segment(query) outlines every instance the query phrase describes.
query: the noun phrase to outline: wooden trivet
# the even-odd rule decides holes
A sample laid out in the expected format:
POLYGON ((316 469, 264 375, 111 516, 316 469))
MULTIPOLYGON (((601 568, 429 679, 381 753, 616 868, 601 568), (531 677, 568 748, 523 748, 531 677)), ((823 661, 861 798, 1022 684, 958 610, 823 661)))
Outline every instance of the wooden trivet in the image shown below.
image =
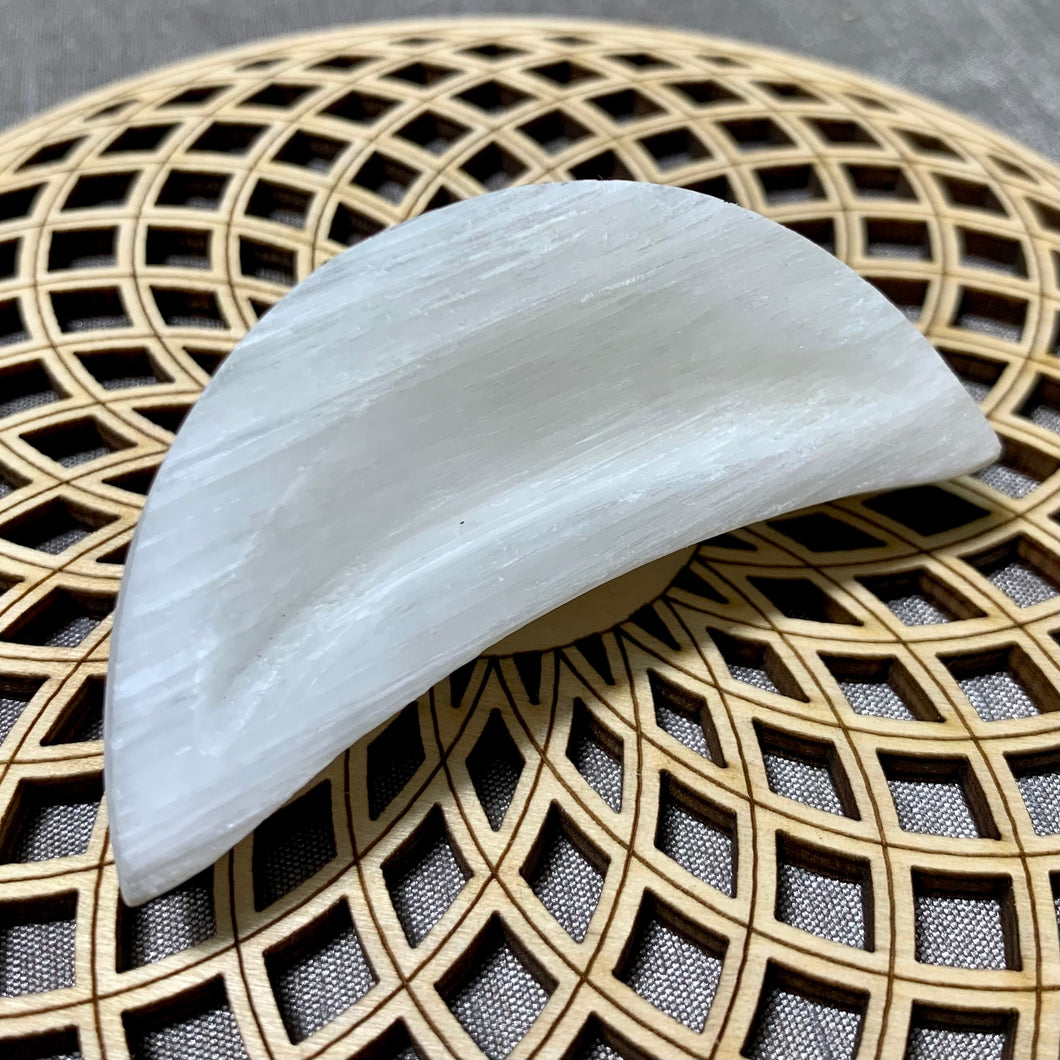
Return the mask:
POLYGON ((602 23, 498 19, 379 24, 263 43, 181 64, 85 97, 0 137, 0 835, 0 1055, 225 1056, 242 1047, 252 1057, 516 1056, 747 1057, 1055 1056, 1058 1048, 1057 631, 1057 168, 1000 135, 899 90, 814 62, 722 39, 602 23), (838 503, 743 530, 637 572, 517 634, 342 756, 294 802, 188 887, 137 911, 120 906, 101 798, 100 706, 111 608, 142 497, 184 413, 234 343, 292 284, 345 246, 424 210, 513 183, 600 177, 674 183, 742 203, 830 248, 914 317, 977 398, 1006 445, 1001 463, 976 478, 838 503))

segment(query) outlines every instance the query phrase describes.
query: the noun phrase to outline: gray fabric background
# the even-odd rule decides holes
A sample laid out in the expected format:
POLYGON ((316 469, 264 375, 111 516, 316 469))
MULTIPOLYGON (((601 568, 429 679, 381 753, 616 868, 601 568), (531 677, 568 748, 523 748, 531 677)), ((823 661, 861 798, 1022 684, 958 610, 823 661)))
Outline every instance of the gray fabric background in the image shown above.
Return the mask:
POLYGON ((1060 94, 1056 63, 1060 48, 1060 4, 1055 0, 565 0, 447 0, 438 4, 425 0, 0 0, 0 21, 4 35, 4 61, 0 66, 0 126, 7 126, 105 83, 216 49, 277 35, 371 20, 468 14, 555 14, 586 18, 608 18, 676 26, 772 45, 857 69, 944 103, 1000 129, 1053 158, 1060 157, 1057 134, 1060 94))

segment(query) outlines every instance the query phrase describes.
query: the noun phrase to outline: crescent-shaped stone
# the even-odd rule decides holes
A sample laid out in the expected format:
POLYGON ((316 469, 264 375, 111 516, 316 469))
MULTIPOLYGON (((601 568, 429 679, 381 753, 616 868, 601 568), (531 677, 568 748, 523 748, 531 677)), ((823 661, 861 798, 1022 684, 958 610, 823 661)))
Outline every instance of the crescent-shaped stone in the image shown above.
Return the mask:
POLYGON ((205 391, 179 433, 150 492, 126 566, 113 637, 105 720, 105 769, 109 818, 122 893, 134 905, 161 893, 214 861, 351 743, 505 634, 610 578, 704 538, 792 509, 853 493, 951 477, 991 462, 999 446, 984 418, 928 342, 876 290, 826 252, 759 215, 684 189, 624 182, 582 182, 525 187, 480 197, 417 218, 351 248, 309 276, 248 333, 205 391))

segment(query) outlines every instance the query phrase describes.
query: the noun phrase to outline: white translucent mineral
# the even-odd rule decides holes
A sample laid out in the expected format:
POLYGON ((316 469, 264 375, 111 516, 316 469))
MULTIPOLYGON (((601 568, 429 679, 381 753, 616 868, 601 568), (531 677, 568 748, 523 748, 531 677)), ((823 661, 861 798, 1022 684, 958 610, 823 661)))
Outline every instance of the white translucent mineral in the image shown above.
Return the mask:
POLYGON ((186 421, 150 492, 126 569, 112 646, 105 727, 106 793, 121 889, 130 904, 156 896, 215 860, 345 748, 461 664, 523 624, 619 574, 690 543, 787 510, 848 494, 951 477, 991 462, 999 447, 986 421, 929 344, 878 292, 826 252, 759 215, 687 190, 623 182, 583 182, 527 187, 488 195, 419 217, 348 250, 315 272, 252 329, 211 383, 186 421))

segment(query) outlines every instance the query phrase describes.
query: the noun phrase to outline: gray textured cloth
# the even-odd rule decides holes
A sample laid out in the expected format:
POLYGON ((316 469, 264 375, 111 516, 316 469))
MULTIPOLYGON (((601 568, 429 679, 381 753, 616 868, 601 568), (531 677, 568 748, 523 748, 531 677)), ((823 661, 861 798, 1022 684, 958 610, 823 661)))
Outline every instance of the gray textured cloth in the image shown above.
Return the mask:
POLYGON ((917 780, 889 779, 888 783, 901 827, 910 832, 967 838, 978 838, 980 833, 967 802, 961 783, 953 779, 921 779, 917 780))
POLYGON ((985 895, 960 895, 927 892, 916 894, 916 959, 923 963, 962 968, 986 968, 1003 969, 1008 967, 1002 920, 1001 901, 996 897, 985 895))
POLYGON ((723 962, 722 957, 677 931, 653 913, 641 920, 628 961, 620 976, 634 991, 660 1011, 698 1033, 704 1026, 720 980, 723 962))
POLYGON ((662 4, 641 0, 457 0, 440 4, 419 0, 231 0, 143 1, 131 9, 123 0, 0 0, 7 49, 0 70, 0 124, 8 125, 109 81, 213 50, 276 35, 373 20, 458 14, 548 14, 628 20, 693 29, 770 45, 848 66, 930 97, 1002 130, 1040 151, 1057 157, 1056 117, 1060 107, 1060 86, 1055 69, 1060 33, 1054 0, 952 0, 944 4, 918 0, 830 0, 788 0, 781 4, 771 0, 669 0, 662 4))
POLYGON ((548 1000, 549 991, 537 980, 510 946, 498 922, 494 922, 487 930, 469 975, 447 999, 450 1009, 489 1060, 499 1060, 509 1054, 528 1031, 548 1000))
POLYGON ((831 1005, 778 985, 767 994, 754 1021, 754 1030, 744 1054, 755 1060, 849 1060, 854 1054, 863 1016, 861 1011, 831 1005))
POLYGON ((583 940, 603 889, 604 877, 600 870, 588 859, 562 830, 554 828, 540 860, 528 882, 537 897, 569 935, 579 942, 583 940))

